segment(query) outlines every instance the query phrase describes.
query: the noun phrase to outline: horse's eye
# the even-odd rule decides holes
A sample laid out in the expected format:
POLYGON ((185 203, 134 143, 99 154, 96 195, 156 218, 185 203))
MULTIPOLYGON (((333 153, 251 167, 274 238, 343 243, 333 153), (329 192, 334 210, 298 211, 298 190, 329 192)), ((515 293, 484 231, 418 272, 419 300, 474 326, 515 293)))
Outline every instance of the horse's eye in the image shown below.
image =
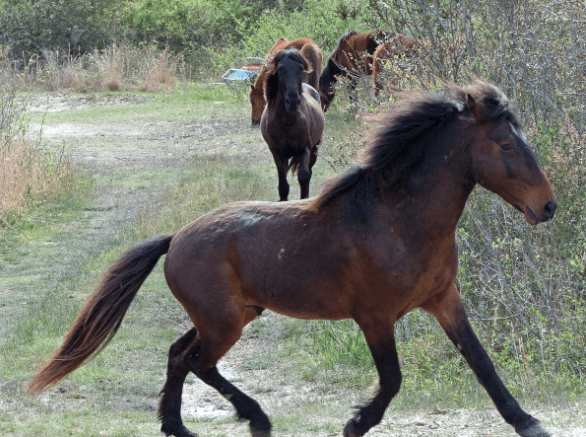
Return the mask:
POLYGON ((513 146, 509 143, 502 143, 500 146, 503 151, 508 151, 512 150, 513 146))

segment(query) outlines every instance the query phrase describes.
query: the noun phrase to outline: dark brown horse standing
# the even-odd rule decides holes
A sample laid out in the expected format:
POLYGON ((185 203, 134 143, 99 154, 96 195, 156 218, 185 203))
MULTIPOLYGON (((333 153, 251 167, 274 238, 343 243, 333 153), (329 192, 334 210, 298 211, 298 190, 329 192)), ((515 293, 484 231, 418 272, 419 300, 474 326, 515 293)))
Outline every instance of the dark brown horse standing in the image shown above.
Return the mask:
POLYGON ((271 60, 275 53, 281 50, 296 49, 300 51, 311 66, 311 70, 304 74, 303 81, 317 90, 319 80, 322 66, 323 56, 319 46, 309 38, 300 38, 290 41, 284 37, 280 37, 274 44, 267 55, 266 60, 249 92, 249 98, 252 108, 251 118, 252 124, 259 124, 264 109, 266 104, 264 86, 266 82, 267 68, 267 62, 271 60))
POLYGON ((297 49, 278 51, 272 60, 268 62, 265 88, 267 104, 262 115, 261 124, 261 132, 273 156, 279 176, 278 189, 281 201, 287 201, 289 192, 289 185, 287 181, 287 175, 289 168, 298 173, 302 199, 309 197, 309 187, 313 166, 317 158, 317 146, 322 138, 325 120, 319 102, 317 91, 306 84, 302 83, 302 75, 311 68, 308 62, 297 49))
POLYGON ((350 31, 341 36, 339 41, 333 53, 330 57, 319 79, 319 90, 323 112, 326 112, 328 108, 335 96, 335 92, 333 86, 337 81, 339 76, 350 78, 351 89, 355 88, 361 75, 372 75, 372 57, 377 47, 382 40, 392 37, 393 33, 382 30, 375 33, 358 33, 354 31, 350 31))
POLYGON ((384 121, 384 126, 364 151, 359 165, 339 176, 316 198, 292 202, 237 202, 226 205, 197 219, 174 234, 160 235, 133 248, 110 267, 103 280, 90 297, 52 360, 32 380, 28 391, 36 392, 56 383, 100 351, 118 329, 129 305, 160 256, 167 252, 164 269, 169 287, 188 313, 195 327, 172 344, 159 412, 163 433, 180 437, 193 437, 180 418, 181 395, 184 379, 190 371, 218 391, 233 404, 239 416, 249 420, 252 436, 270 436, 271 422, 257 403, 219 374, 216 363, 240 337, 244 327, 266 308, 282 314, 303 319, 354 319, 364 333, 378 372, 380 387, 375 397, 349 420, 344 429, 344 437, 362 436, 380 421, 391 400, 400 390, 401 374, 394 336, 395 321, 418 307, 434 315, 485 388, 503 417, 523 437, 551 436, 539 421, 524 411, 501 382, 489 358, 473 332, 455 284, 458 268, 458 252, 455 233, 469 194, 477 183, 501 196, 525 215, 527 221, 534 225, 552 218, 556 208, 555 194, 526 141, 518 121, 501 91, 483 82, 466 89, 453 87, 449 96, 421 95, 397 103, 384 121))

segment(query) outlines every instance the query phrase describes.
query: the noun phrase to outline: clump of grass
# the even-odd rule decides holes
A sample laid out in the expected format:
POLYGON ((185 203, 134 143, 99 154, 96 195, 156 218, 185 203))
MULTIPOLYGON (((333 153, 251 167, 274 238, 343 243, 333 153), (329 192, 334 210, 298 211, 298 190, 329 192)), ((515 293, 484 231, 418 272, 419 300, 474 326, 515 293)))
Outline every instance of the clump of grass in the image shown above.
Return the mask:
POLYGON ((159 54, 151 53, 151 65, 146 74, 141 90, 149 92, 159 91, 171 91, 172 87, 177 80, 177 75, 178 67, 183 61, 183 54, 176 55, 170 54, 168 46, 159 54))
POLYGON ((123 75, 125 60, 124 54, 120 47, 113 43, 112 48, 108 48, 103 51, 95 51, 91 58, 97 66, 102 77, 101 84, 102 89, 109 91, 124 91, 123 75))
POLYGON ((0 84, 0 227, 9 226, 18 215, 22 213, 30 201, 51 195, 64 189, 72 175, 72 169, 63 148, 56 148, 23 140, 26 124, 23 114, 23 108, 16 103, 17 91, 16 85, 9 79, 0 84))
POLYGON ((41 148, 18 138, 13 138, 3 145, 0 151, 0 206, 1 220, 0 227, 12 225, 31 203, 39 199, 45 198, 66 190, 73 175, 73 170, 64 149, 41 148))

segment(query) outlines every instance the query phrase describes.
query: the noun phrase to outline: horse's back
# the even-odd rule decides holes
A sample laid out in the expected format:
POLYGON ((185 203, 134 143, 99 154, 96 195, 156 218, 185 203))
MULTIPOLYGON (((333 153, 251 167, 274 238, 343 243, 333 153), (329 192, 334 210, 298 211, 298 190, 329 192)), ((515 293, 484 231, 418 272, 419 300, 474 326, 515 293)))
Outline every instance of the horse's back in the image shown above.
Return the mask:
POLYGON ((309 95, 309 96, 314 98, 319 104, 321 101, 320 96, 317 90, 312 86, 306 83, 303 83, 302 85, 304 93, 309 95))
POLYGON ((286 38, 284 37, 280 37, 273 45, 269 52, 269 55, 274 53, 285 48, 289 45, 290 41, 286 38))
POLYGON ((192 309, 191 313, 205 317, 205 308, 212 305, 235 306, 242 307, 254 305, 294 317, 305 318, 315 318, 316 314, 328 318, 349 318, 349 304, 340 302, 339 295, 344 279, 336 272, 336 268, 347 256, 336 233, 326 227, 322 215, 316 213, 311 200, 287 202, 237 202, 225 205, 186 226, 175 235, 165 261, 165 275, 172 292, 182 305, 192 309), (330 308, 324 308, 325 300, 332 301, 330 308), (298 303, 293 306, 289 305, 293 297, 298 303))

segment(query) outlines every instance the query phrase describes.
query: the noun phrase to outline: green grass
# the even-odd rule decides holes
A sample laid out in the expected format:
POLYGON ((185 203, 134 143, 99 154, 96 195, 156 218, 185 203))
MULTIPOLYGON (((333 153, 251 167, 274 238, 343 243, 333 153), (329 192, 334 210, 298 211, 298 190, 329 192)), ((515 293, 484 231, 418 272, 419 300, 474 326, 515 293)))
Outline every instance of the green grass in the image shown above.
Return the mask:
POLYGON ((89 107, 81 109, 35 114, 30 120, 40 123, 43 119, 45 124, 52 125, 61 123, 100 124, 111 122, 119 122, 124 123, 124 119, 142 120, 146 121, 165 120, 182 121, 196 119, 201 120, 230 117, 242 118, 250 114, 247 94, 243 90, 233 91, 222 85, 194 83, 196 84, 181 84, 173 93, 146 93, 104 92, 91 95, 79 94, 72 96, 87 102, 89 107), (128 100, 131 104, 92 104, 93 100, 100 102, 114 102, 118 100, 128 100))

